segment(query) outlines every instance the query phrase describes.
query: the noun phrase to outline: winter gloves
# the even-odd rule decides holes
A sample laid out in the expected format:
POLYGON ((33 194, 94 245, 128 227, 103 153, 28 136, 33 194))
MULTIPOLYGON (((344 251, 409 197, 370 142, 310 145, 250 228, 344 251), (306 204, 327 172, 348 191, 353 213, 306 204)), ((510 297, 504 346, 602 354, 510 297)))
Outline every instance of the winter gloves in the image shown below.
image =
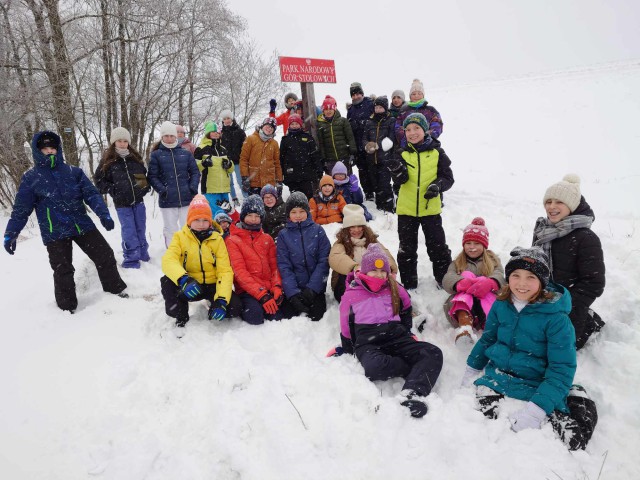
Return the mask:
POLYGON ((284 299, 283 291, 281 287, 280 286, 276 286, 272 288, 271 293, 277 305, 280 306, 282 303, 284 299))
POLYGON ((276 182, 276 187, 278 195, 278 198, 282 198, 283 187, 283 183, 281 182, 276 182))
POLYGON ((249 192, 251 187, 251 185, 249 177, 242 177, 242 190, 245 192, 249 192))
POLYGON ((299 293, 289 298, 289 301, 298 314, 309 313, 310 311, 309 307, 306 305, 301 293, 299 293))
POLYGON ((233 167, 233 163, 230 159, 226 158, 223 158, 222 163, 222 167, 224 170, 228 170, 232 168, 233 167))
POLYGON ((344 353, 344 349, 340 346, 339 346, 332 348, 326 355, 326 357, 336 357, 340 356, 344 353))
POLYGON ((224 319, 226 315, 227 303, 226 299, 219 298, 213 302, 209 309, 208 314, 208 318, 211 320, 218 320, 220 321, 224 319))
POLYGON ((274 299, 273 295, 267 293, 260 298, 260 302, 264 310, 267 314, 272 315, 276 314, 278 310, 278 306, 276 301, 274 299))
POLYGON ((269 103, 270 107, 270 113, 275 113, 276 107, 277 109, 277 102, 275 99, 271 99, 269 103))
POLYGON ((205 157, 204 155, 201 161, 201 165, 204 167, 212 167, 213 165, 213 161, 209 155, 206 155, 205 157))
POLYGON ((316 295, 316 293, 311 289, 307 287, 301 292, 302 300, 307 306, 311 307, 315 301, 316 295))
POLYGON ((473 285, 476 280, 476 278, 463 278, 455 284, 456 291, 459 293, 466 293, 471 286, 473 285))
POLYGON ((11 255, 13 255, 15 251, 16 248, 17 236, 16 234, 6 234, 4 238, 4 247, 7 252, 11 255))
POLYGON ((433 183, 428 186, 428 187, 426 192, 424 196, 424 198, 428 200, 436 197, 440 194, 440 190, 438 185, 434 183, 433 183))
POLYGON ((525 429, 531 428, 540 429, 546 417, 546 412, 533 402, 529 401, 525 407, 513 413, 508 417, 512 424, 511 428, 515 433, 525 429))
POLYGON ((191 277, 187 275, 184 275, 178 279, 178 284, 180 287, 180 294, 188 301, 194 300, 197 297, 203 292, 200 285, 196 280, 191 277))
POLYGON ((100 217, 100 221, 104 228, 108 231, 113 230, 115 226, 114 222, 110 215, 106 215, 105 217, 100 217))
POLYGON ((465 292, 477 298, 483 298, 490 292, 497 289, 498 287, 497 283, 494 279, 482 276, 476 278, 476 280, 465 292))
POLYGON ((461 388, 465 388, 470 387, 475 379, 480 376, 483 370, 478 370, 471 367, 467 365, 460 386, 461 388))

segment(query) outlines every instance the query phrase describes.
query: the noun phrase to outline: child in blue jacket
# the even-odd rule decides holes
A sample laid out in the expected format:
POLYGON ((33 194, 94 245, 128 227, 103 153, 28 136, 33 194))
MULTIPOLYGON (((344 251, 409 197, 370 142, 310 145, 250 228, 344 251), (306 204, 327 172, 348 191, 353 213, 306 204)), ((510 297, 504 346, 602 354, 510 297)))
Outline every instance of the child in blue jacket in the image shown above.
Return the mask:
POLYGON ((518 247, 511 252, 511 258, 504 269, 509 284, 502 288, 488 316, 483 334, 469 355, 462 386, 470 386, 472 380, 484 370, 484 374, 473 383, 478 387, 476 394, 481 411, 489 418, 497 418, 500 401, 506 396, 525 401, 523 408, 508 415, 514 432, 532 428, 539 429, 545 421, 549 420, 553 428, 571 450, 584 449, 592 435, 597 421, 596 406, 580 385, 572 385, 576 369, 575 332, 568 316, 571 309, 571 301, 567 288, 549 281, 550 273, 547 256, 539 246, 527 249, 518 247))
POLYGON ((85 203, 96 213, 105 229, 112 230, 115 225, 100 194, 81 169, 64 162, 60 137, 51 131, 42 131, 34 135, 31 145, 35 165, 23 175, 15 200, 13 210, 5 231, 4 246, 9 254, 14 255, 18 236, 26 224, 31 213, 35 209, 42 238, 48 252, 50 264, 53 271, 55 298, 59 308, 73 313, 78 305, 75 288, 74 269, 72 262, 72 247, 75 242, 95 264, 103 290, 127 298, 125 291, 127 286, 120 276, 112 249, 87 214, 85 203))
POLYGON ((330 242, 323 228, 312 221, 308 200, 303 192, 293 192, 286 202, 287 226, 278 234, 277 245, 277 263, 281 276, 285 295, 299 316, 306 312, 312 321, 319 321, 326 311, 326 302, 325 293, 329 271, 328 257, 331 247, 330 242))

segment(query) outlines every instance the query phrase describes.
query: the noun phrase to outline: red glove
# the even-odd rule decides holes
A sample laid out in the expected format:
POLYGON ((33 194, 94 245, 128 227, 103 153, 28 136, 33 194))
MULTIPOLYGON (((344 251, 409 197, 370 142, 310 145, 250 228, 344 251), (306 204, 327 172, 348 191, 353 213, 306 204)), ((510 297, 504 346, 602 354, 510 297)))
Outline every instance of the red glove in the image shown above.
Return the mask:
POLYGON ((282 303, 284 299, 283 292, 282 288, 279 286, 274 286, 271 291, 273 298, 279 307, 282 303))
POLYGON ((467 289, 466 293, 470 294, 477 298, 483 298, 490 292, 497 289, 497 282, 493 279, 482 276, 478 277, 475 283, 467 289))
POLYGON ((468 294, 468 289, 476 282, 477 278, 463 278, 457 282, 455 286, 457 292, 460 293, 467 292, 468 294))
POLYGON ((274 315, 278 310, 278 306, 276 302, 271 294, 267 293, 261 297, 260 302, 264 310, 267 314, 274 315))

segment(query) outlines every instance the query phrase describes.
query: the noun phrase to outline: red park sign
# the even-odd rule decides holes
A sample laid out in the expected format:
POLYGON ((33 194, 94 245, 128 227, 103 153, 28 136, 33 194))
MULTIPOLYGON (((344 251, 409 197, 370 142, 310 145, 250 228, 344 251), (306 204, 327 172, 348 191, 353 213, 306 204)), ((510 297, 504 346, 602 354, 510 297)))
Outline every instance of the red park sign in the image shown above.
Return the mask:
POLYGON ((320 83, 336 83, 336 76, 334 60, 287 57, 279 57, 281 79, 283 82, 320 83))

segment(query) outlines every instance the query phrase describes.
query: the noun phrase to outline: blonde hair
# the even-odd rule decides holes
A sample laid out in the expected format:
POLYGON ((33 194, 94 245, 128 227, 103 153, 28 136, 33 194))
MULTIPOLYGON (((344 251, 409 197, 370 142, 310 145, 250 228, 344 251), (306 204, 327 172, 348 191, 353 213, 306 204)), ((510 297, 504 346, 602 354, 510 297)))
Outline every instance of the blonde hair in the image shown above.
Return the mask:
MULTIPOLYGON (((481 258, 483 264, 479 275, 485 276, 487 277, 491 275, 499 263, 499 260, 496 254, 490 250, 484 248, 481 258)), ((468 263, 467 256, 463 249, 455 259, 454 262, 457 274, 461 274, 462 272, 467 270, 468 263)))
POLYGON ((389 284, 391 292, 392 303, 393 313, 395 315, 399 315, 402 306, 402 302, 399 295, 398 286, 397 282, 394 277, 388 274, 387 279, 389 284))

